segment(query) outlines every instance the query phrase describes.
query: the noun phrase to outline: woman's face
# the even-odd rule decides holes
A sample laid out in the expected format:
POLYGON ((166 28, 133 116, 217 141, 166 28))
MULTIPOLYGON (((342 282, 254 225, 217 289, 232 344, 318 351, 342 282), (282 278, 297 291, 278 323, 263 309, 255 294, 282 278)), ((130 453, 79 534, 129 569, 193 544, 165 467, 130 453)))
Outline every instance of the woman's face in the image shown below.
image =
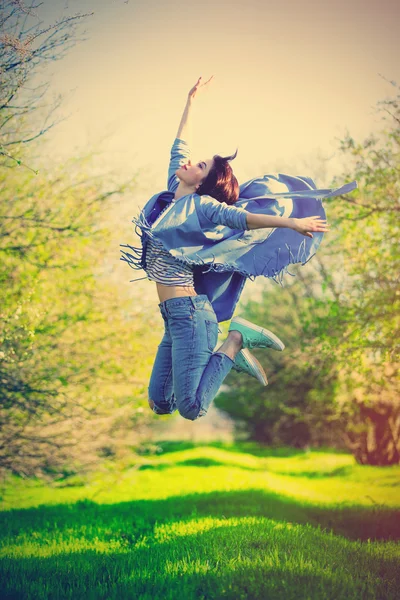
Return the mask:
POLYGON ((177 177, 187 185, 190 186, 199 187, 204 180, 208 175, 213 165, 213 159, 205 159, 207 160, 202 160, 194 164, 192 164, 190 160, 185 164, 180 167, 175 173, 177 177))

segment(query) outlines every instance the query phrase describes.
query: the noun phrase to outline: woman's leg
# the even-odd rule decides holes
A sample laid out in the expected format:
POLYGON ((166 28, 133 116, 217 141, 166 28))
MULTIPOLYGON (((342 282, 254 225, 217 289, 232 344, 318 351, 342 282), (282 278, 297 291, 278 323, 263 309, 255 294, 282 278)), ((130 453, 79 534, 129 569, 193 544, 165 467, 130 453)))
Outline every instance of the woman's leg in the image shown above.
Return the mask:
POLYGON ((229 344, 224 344, 226 350, 213 353, 218 337, 218 322, 213 308, 206 295, 171 298, 161 303, 167 316, 172 345, 173 388, 177 408, 182 417, 193 420, 206 414, 209 406, 216 395, 223 381, 230 371, 234 363, 235 354, 241 349, 241 343, 236 336, 230 336, 229 344))
POLYGON ((158 348, 152 371, 148 388, 148 402, 153 411, 157 414, 170 414, 177 410, 175 399, 173 393, 172 347, 172 341, 170 336, 167 318, 163 312, 162 313, 165 328, 164 335, 158 348))

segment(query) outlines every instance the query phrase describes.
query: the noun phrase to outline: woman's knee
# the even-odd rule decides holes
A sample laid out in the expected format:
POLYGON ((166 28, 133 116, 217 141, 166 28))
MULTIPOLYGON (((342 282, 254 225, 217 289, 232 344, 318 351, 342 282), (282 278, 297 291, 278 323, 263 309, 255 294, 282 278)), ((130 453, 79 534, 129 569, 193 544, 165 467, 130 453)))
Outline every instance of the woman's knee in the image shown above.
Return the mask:
POLYGON ((148 401, 148 403, 152 411, 158 415, 171 414, 175 412, 176 408, 174 404, 168 404, 162 403, 157 405, 149 396, 148 401))
POLYGON ((149 397, 148 399, 148 403, 151 410, 156 414, 160 414, 160 412, 157 407, 154 401, 149 397))
POLYGON ((194 421, 195 420, 201 416, 202 416, 202 411, 199 407, 198 405, 194 404, 185 403, 180 406, 178 404, 178 411, 181 416, 186 419, 194 421))

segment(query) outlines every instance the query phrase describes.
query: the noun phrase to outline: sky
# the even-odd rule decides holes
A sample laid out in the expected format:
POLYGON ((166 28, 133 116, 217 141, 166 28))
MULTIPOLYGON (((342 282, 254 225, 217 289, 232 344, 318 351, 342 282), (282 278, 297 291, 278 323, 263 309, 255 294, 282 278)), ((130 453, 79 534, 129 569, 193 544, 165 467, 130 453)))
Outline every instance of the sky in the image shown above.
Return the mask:
POLYGON ((211 84, 196 97, 191 116, 190 143, 194 160, 211 158, 215 154, 230 155, 238 148, 238 156, 231 164, 240 183, 263 174, 279 172, 314 176, 315 159, 324 160, 327 180, 318 179, 317 186, 324 186, 340 168, 343 158, 338 151, 339 141, 347 130, 359 142, 382 124, 376 113, 376 102, 395 92, 388 80, 400 81, 400 45, 399 41, 400 3, 390 0, 336 0, 328 2, 305 0, 253 0, 225 2, 214 0, 188 0, 184 2, 157 0, 44 0, 39 13, 44 25, 71 14, 95 13, 82 21, 78 32, 84 32, 85 40, 76 44, 62 60, 49 64, 46 75, 51 75, 50 94, 66 96, 60 113, 68 118, 46 134, 54 158, 67 156, 91 143, 101 149, 103 162, 127 178, 140 169, 142 200, 165 188, 170 148, 175 137, 189 91, 201 75, 205 82, 213 75, 211 84))
MULTIPOLYGON (((339 175, 346 160, 339 152, 339 141, 348 132, 358 143, 382 127, 382 120, 376 111, 377 102, 395 95, 397 90, 389 82, 393 80, 400 84, 400 45, 399 41, 400 3, 393 0, 269 0, 223 1, 215 0, 188 0, 184 2, 158 0, 44 0, 38 10, 43 27, 71 14, 95 13, 82 20, 78 31, 85 39, 72 47, 60 61, 49 62, 40 77, 50 82, 49 95, 65 97, 56 116, 67 118, 45 134, 51 159, 57 161, 83 151, 88 145, 102 153, 95 159, 97 167, 111 169, 124 180, 139 172, 138 188, 128 201, 133 215, 154 193, 166 189, 169 156, 189 92, 201 75, 205 82, 213 75, 212 83, 195 98, 191 116, 190 141, 192 161, 239 152, 231 164, 239 183, 265 174, 278 172, 313 177, 318 187, 328 187, 332 176, 339 175)), ((126 274, 126 268, 120 279, 128 280, 145 274, 139 271, 126 274)), ((146 280, 131 285, 154 286, 146 280)))

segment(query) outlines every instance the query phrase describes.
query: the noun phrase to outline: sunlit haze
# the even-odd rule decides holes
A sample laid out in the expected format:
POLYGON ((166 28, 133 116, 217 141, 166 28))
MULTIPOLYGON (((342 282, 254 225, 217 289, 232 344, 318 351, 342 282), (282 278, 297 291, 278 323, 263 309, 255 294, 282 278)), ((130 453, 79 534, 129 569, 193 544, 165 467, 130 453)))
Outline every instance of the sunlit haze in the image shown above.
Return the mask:
POLYGON ((192 117, 192 159, 208 158, 215 154, 232 154, 238 147, 238 156, 232 164, 239 183, 261 174, 278 171, 313 175, 309 166, 317 156, 326 161, 327 176, 339 169, 338 139, 348 130, 356 139, 366 136, 380 124, 374 110, 375 102, 394 92, 387 80, 398 80, 400 71, 398 33, 400 5, 392 0, 338 0, 327 3, 283 1, 267 2, 252 0, 245 2, 162 2, 158 0, 122 1, 88 0, 76 2, 54 1, 45 3, 41 13, 49 23, 67 14, 95 12, 80 25, 87 39, 71 49, 63 59, 52 65, 52 93, 66 95, 60 114, 69 117, 47 134, 54 147, 54 156, 70 155, 75 149, 99 142, 103 160, 123 176, 130 176, 140 167, 143 198, 165 188, 169 153, 185 104, 187 93, 201 74, 204 82, 213 74, 214 79, 205 93, 197 96, 192 117))

